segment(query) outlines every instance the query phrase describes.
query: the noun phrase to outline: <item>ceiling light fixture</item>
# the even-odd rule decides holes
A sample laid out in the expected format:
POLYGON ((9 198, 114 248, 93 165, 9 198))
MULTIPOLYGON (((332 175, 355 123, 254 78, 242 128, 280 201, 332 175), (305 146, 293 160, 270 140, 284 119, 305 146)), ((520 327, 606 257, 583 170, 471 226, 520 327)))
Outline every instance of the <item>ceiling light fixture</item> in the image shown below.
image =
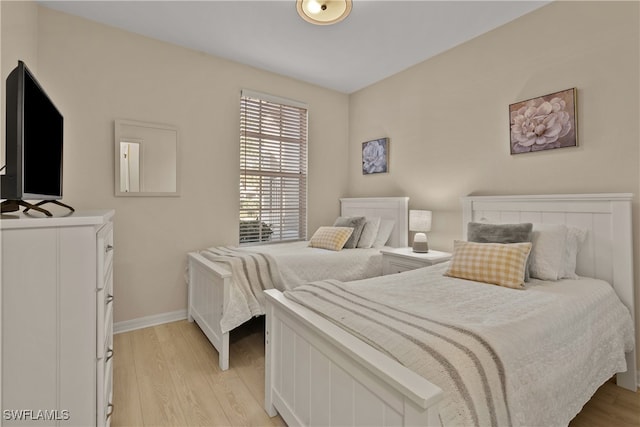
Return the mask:
POLYGON ((308 22, 318 25, 330 25, 341 21, 347 17, 351 11, 352 7, 352 0, 296 0, 296 7, 299 15, 308 22))

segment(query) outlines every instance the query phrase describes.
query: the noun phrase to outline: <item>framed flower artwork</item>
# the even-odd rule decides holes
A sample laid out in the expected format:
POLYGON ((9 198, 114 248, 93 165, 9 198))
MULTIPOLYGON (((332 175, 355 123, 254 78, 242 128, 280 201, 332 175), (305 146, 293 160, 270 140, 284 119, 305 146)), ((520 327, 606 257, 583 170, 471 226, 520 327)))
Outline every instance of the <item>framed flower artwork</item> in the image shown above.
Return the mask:
POLYGON ((565 90, 534 98, 509 105, 510 123, 510 154, 516 154, 567 147, 576 147, 578 143, 577 135, 576 88, 565 90))
POLYGON ((389 138, 381 138, 362 143, 362 173, 365 175, 377 173, 384 173, 388 172, 389 150, 389 138))

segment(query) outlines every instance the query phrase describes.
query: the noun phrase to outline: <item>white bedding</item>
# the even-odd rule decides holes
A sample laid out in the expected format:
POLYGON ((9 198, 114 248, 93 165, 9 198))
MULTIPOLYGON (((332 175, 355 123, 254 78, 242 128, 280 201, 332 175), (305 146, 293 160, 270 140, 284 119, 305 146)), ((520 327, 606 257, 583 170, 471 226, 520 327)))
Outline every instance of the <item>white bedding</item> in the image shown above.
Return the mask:
POLYGON ((231 271, 233 275, 231 290, 220 321, 221 332, 226 333, 254 317, 265 314, 265 305, 262 290, 273 288, 283 291, 292 289, 302 284, 317 280, 332 279, 347 281, 373 277, 382 275, 382 256, 379 249, 346 249, 335 251, 308 247, 308 241, 234 248, 222 247, 213 247, 199 252, 201 255, 231 271), (268 256, 260 256, 254 254, 265 254, 268 256), (234 256, 237 252, 242 256, 234 256))
POLYGON ((382 275, 382 255, 379 248, 363 249, 344 249, 340 251, 333 251, 309 247, 306 241, 272 244, 237 248, 237 250, 270 254, 277 261, 280 272, 285 283, 285 288, 290 289, 301 284, 317 280, 332 279, 343 281, 351 281, 380 276, 382 275))
MULTIPOLYGON (((471 331, 486 340, 502 360, 511 424, 518 426, 566 426, 600 385, 615 373, 626 370, 624 351, 631 351, 634 345, 633 324, 628 310, 621 302, 609 284, 600 280, 587 278, 549 282, 534 280, 527 282, 526 290, 517 290, 442 276, 448 263, 403 273, 342 284, 344 290, 374 306, 400 306, 403 311, 427 317, 471 331)), ((351 306, 352 310, 343 310, 327 302, 327 296, 318 299, 311 295, 318 289, 302 286, 288 294, 317 311, 329 310, 335 317, 326 317, 339 324, 336 318, 345 319, 355 314, 356 320, 343 325, 370 343, 384 338, 379 326, 362 323, 360 305, 351 306)), ((438 384, 434 378, 440 378, 430 365, 417 360, 418 368, 410 367, 445 390, 445 400, 441 406, 444 425, 469 424, 468 420, 452 401, 455 394, 445 381, 438 384)), ((393 348, 385 351, 398 359, 404 359, 406 351, 393 348)), ((351 302, 335 297, 344 307, 350 307, 351 302)))

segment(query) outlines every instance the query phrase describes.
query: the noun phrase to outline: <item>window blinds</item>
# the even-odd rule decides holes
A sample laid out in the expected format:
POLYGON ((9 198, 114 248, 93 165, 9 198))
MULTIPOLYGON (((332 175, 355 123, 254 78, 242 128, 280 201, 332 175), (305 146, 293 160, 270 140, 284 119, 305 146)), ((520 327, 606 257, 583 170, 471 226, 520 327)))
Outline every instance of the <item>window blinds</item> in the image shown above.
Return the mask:
POLYGON ((241 98, 240 123, 240 244, 306 239, 307 148, 307 107, 298 103, 265 95, 243 91, 241 98))

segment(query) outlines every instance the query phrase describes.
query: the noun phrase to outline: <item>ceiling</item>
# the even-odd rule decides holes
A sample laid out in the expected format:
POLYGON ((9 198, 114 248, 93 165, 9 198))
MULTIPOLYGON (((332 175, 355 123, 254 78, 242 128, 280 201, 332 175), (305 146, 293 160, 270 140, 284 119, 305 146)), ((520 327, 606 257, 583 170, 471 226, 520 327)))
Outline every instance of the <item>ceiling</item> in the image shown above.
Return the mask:
POLYGON ((342 22, 328 26, 313 26, 297 16, 295 0, 236 0, 232 1, 38 1, 44 6, 157 39, 291 77, 348 94, 363 88, 541 7, 550 1, 438 1, 354 0, 351 14, 342 22))

